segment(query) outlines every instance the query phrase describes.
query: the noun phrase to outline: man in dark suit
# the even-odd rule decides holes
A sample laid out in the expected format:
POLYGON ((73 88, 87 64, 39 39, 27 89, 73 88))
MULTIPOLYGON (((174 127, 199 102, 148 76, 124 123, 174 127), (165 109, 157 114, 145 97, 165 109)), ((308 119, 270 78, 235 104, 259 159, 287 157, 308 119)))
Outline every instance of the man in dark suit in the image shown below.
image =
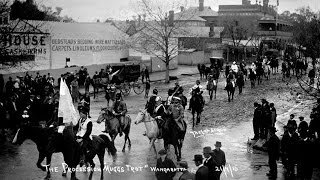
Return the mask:
POLYGON ((198 168, 198 170, 196 172, 195 180, 208 180, 209 171, 208 167, 203 165, 203 159, 202 155, 198 154, 196 155, 194 155, 194 159, 192 160, 196 163, 195 164, 198 168))
POLYGON ((218 168, 216 168, 220 170, 220 171, 215 171, 215 172, 217 179, 218 180, 220 180, 220 176, 222 172, 221 169, 222 171, 224 169, 226 162, 225 154, 224 151, 221 150, 221 146, 222 146, 221 142, 217 141, 216 140, 215 149, 214 151, 213 149, 212 156, 213 160, 215 160, 217 164, 218 168))
MULTIPOLYGON (((160 158, 157 161, 156 168, 162 169, 166 168, 164 169, 170 168, 175 169, 176 167, 172 160, 168 158, 167 159, 167 154, 166 150, 163 149, 159 151, 160 158)), ((176 173, 176 171, 166 171, 168 172, 162 171, 156 171, 155 174, 158 180, 172 180, 176 173)))
POLYGON ((253 124, 254 136, 251 140, 257 140, 259 139, 261 120, 262 112, 260 107, 258 103, 256 102, 255 101, 254 106, 255 110, 254 108, 253 124))
POLYGON ((203 150, 203 155, 205 159, 204 160, 204 166, 207 166, 209 170, 208 179, 211 180, 216 180, 217 178, 215 173, 217 165, 217 162, 211 157, 210 153, 212 153, 211 147, 204 147, 203 150))
POLYGON ((270 177, 276 178, 277 176, 277 165, 276 161, 279 160, 280 148, 280 142, 279 138, 275 135, 276 130, 277 131, 275 127, 270 127, 269 133, 270 131, 270 137, 266 144, 266 146, 268 150, 268 155, 269 159, 268 162, 270 170, 267 174, 270 177))
POLYGON ((179 177, 179 180, 193 180, 195 179, 195 175, 194 174, 189 172, 188 169, 188 164, 186 161, 182 161, 178 163, 180 167, 181 168, 185 169, 183 170, 183 174, 179 177))
POLYGON ((290 118, 287 123, 288 128, 291 123, 292 126, 294 131, 296 131, 297 127, 296 119, 295 121, 294 119, 295 115, 293 113, 292 115, 291 113, 290 118))

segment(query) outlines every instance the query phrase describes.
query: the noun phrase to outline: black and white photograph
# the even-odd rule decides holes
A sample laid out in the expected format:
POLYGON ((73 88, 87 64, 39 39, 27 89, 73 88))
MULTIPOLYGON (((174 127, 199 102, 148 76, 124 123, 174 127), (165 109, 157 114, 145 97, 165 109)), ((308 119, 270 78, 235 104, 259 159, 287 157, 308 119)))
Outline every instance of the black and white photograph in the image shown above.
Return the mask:
POLYGON ((320 0, 97 0, 0 0, 0 180, 188 180, 320 180, 320 0))

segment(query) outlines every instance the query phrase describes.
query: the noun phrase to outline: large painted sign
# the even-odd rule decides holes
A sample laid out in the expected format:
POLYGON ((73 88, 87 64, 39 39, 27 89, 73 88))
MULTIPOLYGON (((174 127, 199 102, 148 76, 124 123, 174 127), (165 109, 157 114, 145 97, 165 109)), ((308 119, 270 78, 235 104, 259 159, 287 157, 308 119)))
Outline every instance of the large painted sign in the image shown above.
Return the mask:
POLYGON ((110 51, 120 51, 124 49, 125 49, 125 40, 117 40, 91 39, 52 39, 51 42, 52 45, 51 48, 52 51, 89 51, 93 52, 110 51))

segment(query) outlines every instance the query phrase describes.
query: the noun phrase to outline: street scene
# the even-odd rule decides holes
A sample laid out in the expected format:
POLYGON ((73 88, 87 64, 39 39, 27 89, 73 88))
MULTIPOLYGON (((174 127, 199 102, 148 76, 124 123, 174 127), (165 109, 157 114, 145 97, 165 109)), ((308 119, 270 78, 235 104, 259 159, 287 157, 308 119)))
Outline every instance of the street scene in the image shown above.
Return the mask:
MULTIPOLYGON (((133 0, 126 2, 130 8, 125 10, 120 2, 112 6, 120 8, 118 14, 114 9, 104 16, 76 16, 67 3, 38 2, 34 0, 16 1, 6 0, 0 3, 0 90, 0 179, 9 180, 67 179, 162 180, 254 180, 258 179, 301 180, 320 180, 320 143, 319 139, 320 127, 320 52, 320 3, 313 1, 308 4, 298 4, 283 0, 256 2, 245 0, 226 3, 214 3, 203 0, 160 3, 156 0, 133 0)), ((106 2, 97 1, 95 7, 79 1, 79 7, 85 6, 93 12, 101 10, 96 6, 107 6, 106 2)))

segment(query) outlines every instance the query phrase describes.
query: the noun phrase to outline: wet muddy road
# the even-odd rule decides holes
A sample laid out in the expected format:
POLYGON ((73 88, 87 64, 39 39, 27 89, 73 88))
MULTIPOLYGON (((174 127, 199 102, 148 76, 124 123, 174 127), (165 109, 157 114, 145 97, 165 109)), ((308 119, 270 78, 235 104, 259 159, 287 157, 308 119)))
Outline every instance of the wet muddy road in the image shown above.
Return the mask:
MULTIPOLYGON (((221 174, 221 179, 241 179, 246 180, 253 179, 267 179, 266 174, 269 170, 267 162, 267 154, 256 150, 248 153, 247 148, 247 143, 248 139, 253 137, 252 123, 253 109, 253 102, 258 101, 262 98, 266 98, 270 103, 274 102, 280 118, 276 128, 281 129, 282 123, 286 122, 288 112, 300 114, 304 113, 308 122, 311 101, 305 101, 299 104, 288 87, 278 78, 273 75, 271 81, 265 81, 255 89, 251 90, 248 80, 246 83, 243 94, 238 95, 238 89, 236 90, 234 102, 227 103, 227 95, 224 89, 224 79, 219 80, 217 95, 217 99, 210 102, 208 98, 208 93, 205 91, 206 106, 199 125, 192 129, 192 117, 189 111, 185 111, 185 120, 188 126, 182 151, 182 160, 188 162, 191 171, 195 171, 196 167, 192 161, 194 154, 202 154, 202 148, 209 145, 213 148, 216 141, 222 141, 222 150, 225 151, 227 163, 225 171, 221 174)), ((115 143, 117 150, 117 158, 116 162, 112 162, 112 156, 105 155, 105 161, 106 167, 104 171, 105 179, 123 180, 127 179, 134 180, 150 180, 155 179, 153 168, 156 164, 156 155, 153 150, 149 151, 149 142, 147 138, 142 135, 145 130, 144 124, 135 125, 134 120, 138 111, 144 107, 146 100, 142 95, 135 95, 132 91, 129 96, 124 98, 127 104, 128 112, 132 119, 130 137, 132 144, 131 149, 126 148, 126 152, 121 152, 124 141, 124 137, 117 137, 115 143)), ((38 152, 34 143, 27 139, 21 146, 13 146, 10 142, 2 143, 0 151, 0 179, 5 180, 19 179, 23 180, 44 179, 45 173, 36 167, 38 152)), ((91 115, 94 122, 92 134, 99 135, 104 128, 104 123, 98 125, 96 122, 101 107, 106 107, 106 101, 101 93, 98 98, 91 101, 91 115)), ((55 153, 52 158, 52 179, 70 179, 70 174, 65 178, 61 176, 63 169, 63 157, 61 153, 55 153)), ((185 91, 184 94, 187 95, 189 89, 199 77, 198 74, 193 76, 181 76, 180 84, 184 86, 185 91)), ((173 81, 170 85, 159 83, 152 84, 151 92, 153 87, 157 87, 161 96, 165 99, 168 88, 173 86, 173 81)), ((283 170, 280 161, 278 164, 278 179, 283 179, 283 170)), ((78 179, 87 179, 90 173, 77 172, 78 179)), ((155 144, 158 151, 163 148, 163 140, 157 140, 155 144)), ((173 148, 171 145, 169 156, 176 162, 173 148)), ((100 179, 100 171, 95 171, 92 179, 100 179)), ((96 168, 101 168, 97 157, 94 158, 96 168)), ((205 87, 205 80, 200 83, 205 87)), ((180 173, 177 173, 175 178, 179 177, 180 173)))

